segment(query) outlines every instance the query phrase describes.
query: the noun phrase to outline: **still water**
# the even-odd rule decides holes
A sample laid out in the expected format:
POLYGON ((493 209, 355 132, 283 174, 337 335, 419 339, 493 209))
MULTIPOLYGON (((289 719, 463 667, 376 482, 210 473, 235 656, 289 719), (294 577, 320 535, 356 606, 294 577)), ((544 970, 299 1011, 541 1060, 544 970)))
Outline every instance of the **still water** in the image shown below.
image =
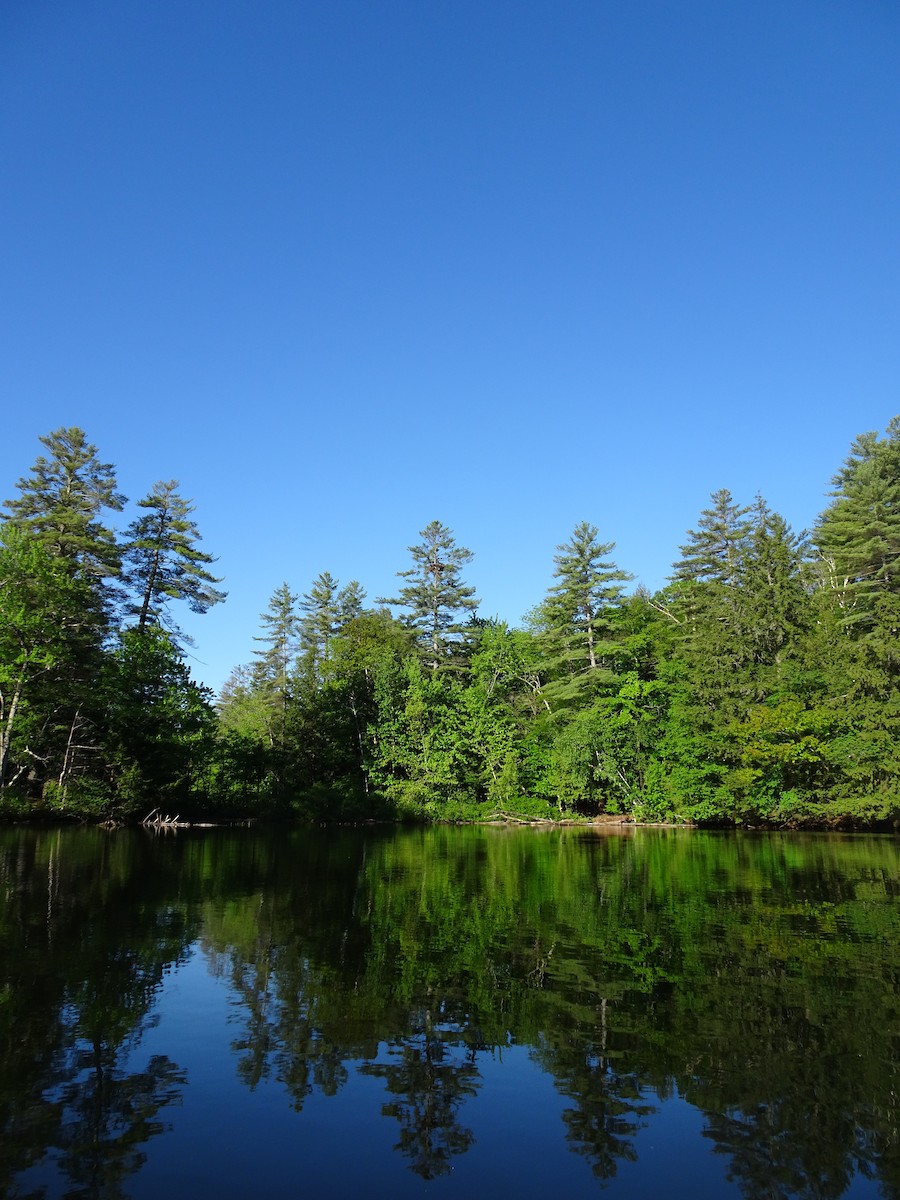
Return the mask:
POLYGON ((600 835, 586 830, 438 828, 423 830, 180 831, 0 831, 0 1194, 15 1197, 305 1197, 463 1195, 666 1197, 900 1197, 900 842, 888 837, 725 834, 650 829, 600 835))

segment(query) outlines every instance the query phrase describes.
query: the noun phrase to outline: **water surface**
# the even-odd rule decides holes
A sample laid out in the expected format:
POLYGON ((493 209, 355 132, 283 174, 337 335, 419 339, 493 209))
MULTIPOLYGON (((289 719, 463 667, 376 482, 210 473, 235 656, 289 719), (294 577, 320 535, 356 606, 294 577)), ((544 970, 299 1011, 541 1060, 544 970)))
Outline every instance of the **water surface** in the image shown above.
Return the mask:
POLYGON ((437 828, 428 830, 204 831, 5 831, 0 834, 0 1193, 15 1197, 242 1197, 475 1195, 502 1191, 518 1195, 716 1197, 900 1197, 900 856, 895 838, 650 830, 604 835, 581 830, 437 828))

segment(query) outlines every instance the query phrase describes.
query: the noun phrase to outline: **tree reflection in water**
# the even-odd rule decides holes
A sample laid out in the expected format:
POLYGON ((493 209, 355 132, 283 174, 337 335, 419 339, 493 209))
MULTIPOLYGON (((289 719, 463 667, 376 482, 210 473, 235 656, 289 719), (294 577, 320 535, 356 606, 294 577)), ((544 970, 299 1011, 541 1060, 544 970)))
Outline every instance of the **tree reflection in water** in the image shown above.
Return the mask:
POLYGON ((116 1199, 129 1195, 124 1183, 146 1161, 145 1142, 167 1129, 159 1114, 164 1107, 180 1100, 187 1074, 165 1056, 151 1055, 143 1071, 126 1072, 118 1065, 126 1046, 114 1047, 97 1038, 92 1045, 78 1044, 71 1057, 68 1080, 58 1090, 59 1123, 53 1143, 58 1151, 57 1166, 72 1184, 65 1197, 116 1199))
POLYGON ((466 1152, 475 1140, 474 1133, 459 1122, 458 1111, 464 1100, 477 1094, 480 1076, 474 1062, 474 1052, 466 1044, 459 1030, 448 1024, 433 1026, 430 1010, 418 1016, 411 1031, 406 1036, 392 1040, 388 1047, 389 1062, 367 1062, 360 1068, 363 1073, 384 1080, 387 1091, 397 1099, 382 1106, 382 1114, 400 1122, 400 1137, 394 1148, 409 1160, 411 1170, 424 1179, 431 1180, 450 1171, 452 1157, 466 1152))
POLYGON ((645 1118, 657 1111, 644 1097, 640 1073, 618 1070, 601 1050, 581 1042, 563 1042, 555 1035, 543 1035, 533 1054, 539 1064, 553 1076, 557 1089, 576 1104, 563 1112, 567 1140, 573 1151, 587 1158, 595 1176, 604 1181, 616 1176, 620 1162, 637 1161, 634 1139, 645 1118))
POLYGON ((249 1090, 270 1086, 299 1114, 313 1094, 331 1097, 363 1076, 383 1083, 382 1099, 358 1119, 397 1121, 396 1152, 423 1181, 444 1177, 491 1125, 491 1088, 508 1044, 524 1047, 566 1100, 557 1143, 585 1159, 600 1182, 631 1178, 622 1168, 637 1158, 640 1130, 674 1091, 704 1119, 706 1137, 727 1161, 729 1180, 750 1200, 833 1200, 872 1177, 885 1197, 900 1198, 900 855, 894 840, 742 838, 654 833, 604 841, 575 831, 542 833, 443 828, 423 831, 309 831, 186 837, 153 846, 140 837, 11 833, 0 842, 0 1115, 0 1192, 37 1197, 48 1171, 76 1197, 121 1197, 186 1086, 185 1071, 163 1054, 140 1060, 140 1038, 153 1021, 163 975, 196 946, 230 998, 234 1089, 222 1102, 240 1111, 249 1090))
MULTIPOLYGON (((180 1099, 187 1074, 165 1055, 151 1055, 142 1069, 133 1070, 142 1035, 156 1020, 151 1014, 165 971, 183 958, 192 935, 182 910, 149 898, 143 870, 146 847, 140 840, 85 833, 81 838, 25 832, 0 857, 0 880, 7 885, 0 939, 3 948, 0 1015, 0 1192, 13 1197, 44 1196, 47 1183, 30 1188, 28 1171, 42 1163, 41 1179, 55 1173, 67 1200, 116 1200, 127 1195, 126 1180, 146 1161, 145 1144, 167 1128, 160 1112, 180 1099)), ((156 872, 155 886, 168 889, 163 872, 156 872)))

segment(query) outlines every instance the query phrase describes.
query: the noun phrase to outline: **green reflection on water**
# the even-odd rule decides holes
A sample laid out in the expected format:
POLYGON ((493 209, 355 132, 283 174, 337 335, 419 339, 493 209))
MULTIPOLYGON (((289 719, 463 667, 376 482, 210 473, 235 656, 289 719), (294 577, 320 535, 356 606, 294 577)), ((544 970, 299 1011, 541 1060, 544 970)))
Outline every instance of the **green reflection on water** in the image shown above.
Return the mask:
POLYGON ((11 1195, 27 1167, 51 1160, 76 1195, 127 1195, 127 1177, 140 1169, 190 1078, 169 1056, 140 1057, 140 1037, 154 1018, 163 977, 197 944, 232 996, 235 1094, 276 1082, 298 1113, 311 1094, 334 1095, 358 1072, 383 1084, 384 1104, 365 1118, 394 1122, 396 1151, 423 1180, 443 1176, 479 1135, 466 1110, 489 1093, 485 1070, 511 1043, 525 1046, 565 1099, 560 1145, 585 1157, 595 1175, 607 1181, 636 1156, 638 1131, 676 1090, 705 1115, 705 1135, 727 1160, 729 1176, 746 1196, 839 1197, 857 1176, 873 1175, 886 1195, 900 1195, 898 845, 893 838, 730 834, 653 830, 601 835, 585 831, 437 827, 432 829, 186 833, 155 839, 141 832, 9 830, 0 835, 0 1102, 4 1132, 0 1182, 11 1195))

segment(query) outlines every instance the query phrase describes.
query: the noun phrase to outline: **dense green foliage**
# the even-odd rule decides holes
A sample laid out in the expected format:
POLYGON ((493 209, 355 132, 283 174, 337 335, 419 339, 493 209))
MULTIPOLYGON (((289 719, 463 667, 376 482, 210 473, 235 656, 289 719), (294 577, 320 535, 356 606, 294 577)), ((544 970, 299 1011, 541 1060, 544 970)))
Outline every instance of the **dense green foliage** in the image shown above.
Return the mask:
POLYGON ((180 601, 201 613, 224 597, 176 482, 158 483, 138 507, 145 512, 117 539, 104 514, 122 509, 113 471, 78 429, 59 430, 43 439, 45 448, 0 525, 0 782, 5 810, 132 816, 147 802, 168 809, 344 820, 399 816, 459 819, 501 812, 546 817, 625 813, 636 819, 758 823, 885 821, 900 815, 900 417, 880 436, 867 433, 855 441, 813 533, 798 535, 761 497, 743 506, 725 488, 715 492, 681 549, 668 586, 656 595, 625 591, 630 576, 612 557, 615 546, 587 521, 579 523, 547 569, 553 580, 523 629, 477 617, 475 591, 462 576, 473 555, 437 520, 422 529, 397 594, 369 609, 362 586, 321 572, 303 595, 283 581, 263 614, 252 663, 235 668, 215 707, 186 670, 169 606, 180 601))
POLYGON ((122 541, 106 522, 105 511, 122 511, 125 500, 117 491, 114 467, 102 463, 81 429, 60 429, 41 439, 48 452, 18 484, 19 497, 7 502, 8 515, 0 526, 0 804, 12 816, 51 813, 103 818, 134 816, 151 800, 154 806, 178 803, 198 794, 215 740, 216 720, 209 693, 192 680, 182 658, 177 627, 166 615, 170 600, 184 600, 197 612, 224 598, 206 567, 213 560, 196 546, 200 536, 175 482, 159 483, 139 506, 150 511, 129 526, 122 541))

